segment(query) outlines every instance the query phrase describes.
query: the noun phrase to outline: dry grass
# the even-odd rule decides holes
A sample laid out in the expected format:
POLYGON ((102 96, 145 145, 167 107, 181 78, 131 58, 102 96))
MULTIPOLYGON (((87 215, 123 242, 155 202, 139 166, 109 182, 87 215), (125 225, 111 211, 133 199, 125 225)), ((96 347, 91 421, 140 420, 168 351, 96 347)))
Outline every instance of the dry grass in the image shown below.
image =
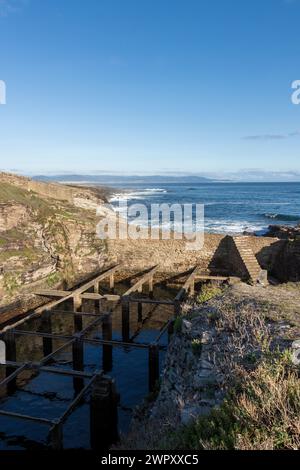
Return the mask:
MULTIPOLYGON (((269 305, 254 299, 235 299, 229 293, 221 298, 217 298, 209 302, 209 307, 214 313, 210 321, 215 324, 216 338, 213 358, 217 370, 221 372, 224 379, 222 385, 227 392, 226 399, 220 408, 214 409, 209 416, 202 417, 189 426, 179 428, 169 439, 168 448, 181 449, 228 449, 249 450, 300 449, 300 391, 299 370, 292 364, 289 350, 277 350, 270 324, 266 321, 269 305)), ((205 309, 201 311, 198 306, 198 314, 201 322, 201 315, 206 315, 205 309)), ((191 316, 191 305, 186 311, 191 316)))
POLYGON ((255 370, 250 372, 240 371, 239 379, 221 407, 212 411, 210 415, 199 419, 191 425, 183 428, 171 437, 172 447, 179 449, 191 449, 214 450, 224 449, 251 450, 300 449, 300 384, 297 371, 293 370, 287 353, 279 354, 274 353, 266 356, 255 370))

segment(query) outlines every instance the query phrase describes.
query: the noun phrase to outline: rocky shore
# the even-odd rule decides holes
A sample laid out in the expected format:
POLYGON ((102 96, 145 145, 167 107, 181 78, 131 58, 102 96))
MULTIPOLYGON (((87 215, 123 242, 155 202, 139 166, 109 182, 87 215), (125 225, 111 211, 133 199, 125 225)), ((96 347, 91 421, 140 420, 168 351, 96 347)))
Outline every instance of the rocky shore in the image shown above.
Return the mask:
POLYGON ((274 237, 279 239, 290 240, 300 240, 300 225, 293 226, 283 225, 270 225, 268 229, 268 231, 265 235, 265 236, 270 237, 274 237))

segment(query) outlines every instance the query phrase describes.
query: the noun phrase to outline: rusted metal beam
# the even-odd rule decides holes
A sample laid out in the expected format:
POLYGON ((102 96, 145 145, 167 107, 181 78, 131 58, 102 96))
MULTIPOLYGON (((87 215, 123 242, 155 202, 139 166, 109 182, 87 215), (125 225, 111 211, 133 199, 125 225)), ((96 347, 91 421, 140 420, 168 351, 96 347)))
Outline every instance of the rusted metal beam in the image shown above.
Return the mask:
POLYGON ((20 365, 19 364, 15 366, 13 364, 13 362, 9 361, 9 363, 10 367, 16 367, 18 368, 3 380, 0 383, 0 388, 4 387, 9 384, 9 382, 16 379, 24 370, 28 369, 28 365, 27 363, 20 365))
POLYGON ((22 420, 32 421, 35 422, 52 426, 54 423, 54 421, 45 418, 35 417, 18 413, 14 412, 0 410, 0 415, 3 416, 10 417, 22 420))
POLYGON ((174 322, 174 318, 172 318, 164 325, 155 341, 156 344, 158 344, 160 340, 164 333, 168 331, 169 333, 171 330, 171 326, 174 322))
MULTIPOLYGON (((149 344, 132 342, 120 341, 113 340, 111 341, 107 341, 100 339, 94 339, 86 338, 82 337, 81 340, 86 343, 117 346, 124 347, 122 346, 131 347, 142 348, 147 349, 149 346, 149 344)), ((14 330, 15 334, 23 336, 29 336, 50 337, 56 340, 71 340, 75 341, 76 337, 64 335, 51 334, 21 330, 14 330)))
MULTIPOLYGON (((25 370, 25 369, 39 372, 44 372, 52 374, 68 376, 73 377, 90 378, 94 376, 97 372, 91 373, 93 372, 88 372, 58 368, 59 367, 44 366, 39 363, 28 363, 24 364, 17 362, 8 362, 11 367, 20 368, 19 374, 22 372, 21 368, 25 370)), ((2 383, 1 381, 0 387, 2 383)))
MULTIPOLYGON (((85 394, 93 384, 98 376, 98 374, 94 374, 87 384, 82 389, 74 399, 68 407, 67 409, 59 419, 59 423, 63 424, 83 397, 85 394)), ((102 375, 102 373, 99 374, 102 375)))

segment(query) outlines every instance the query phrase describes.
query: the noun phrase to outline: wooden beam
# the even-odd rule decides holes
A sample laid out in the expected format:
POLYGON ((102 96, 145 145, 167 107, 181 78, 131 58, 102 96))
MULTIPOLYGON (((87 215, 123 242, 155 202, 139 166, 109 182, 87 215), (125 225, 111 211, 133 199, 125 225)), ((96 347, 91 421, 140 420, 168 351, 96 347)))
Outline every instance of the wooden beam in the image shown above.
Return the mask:
POLYGON ((223 276, 217 276, 201 274, 199 274, 195 276, 196 281, 197 280, 211 280, 222 281, 226 281, 230 279, 230 278, 228 275, 227 277, 223 276))
POLYGON ((196 266, 191 273, 181 289, 180 290, 175 298, 175 302, 181 301, 186 294, 186 293, 190 291, 193 292, 194 290, 194 284, 197 273, 200 267, 196 266))
POLYGON ((154 274, 158 271, 159 267, 159 265, 153 267, 149 272, 145 274, 129 289, 122 295, 125 297, 126 297, 135 292, 142 292, 142 288, 145 283, 150 281, 151 279, 152 281, 152 286, 153 284, 153 278, 154 274))
POLYGON ((53 425, 53 421, 48 419, 36 417, 31 416, 9 411, 0 410, 0 415, 8 417, 12 417, 18 419, 32 421, 43 424, 49 425, 53 425))
POLYGON ((41 289, 42 290, 35 291, 34 294, 39 296, 48 297, 60 298, 68 296, 70 293, 70 291, 59 290, 55 290, 41 289))
POLYGON ((99 282, 118 270, 120 266, 119 264, 110 268, 92 280, 86 283, 82 286, 78 288, 71 292, 68 291, 68 295, 57 300, 51 302, 36 309, 35 308, 35 312, 36 314, 40 314, 42 313, 46 310, 50 310, 59 305, 65 301, 74 297, 75 296, 83 293, 90 288, 93 287, 96 282, 99 282))
POLYGON ((164 305, 168 306, 166 305, 172 306, 174 305, 174 301, 162 300, 158 300, 143 298, 132 298, 130 297, 128 302, 135 303, 149 304, 164 305))
MULTIPOLYGON (((96 293, 83 293, 78 295, 79 298, 87 300, 99 300, 104 299, 114 301, 116 301, 120 299, 120 295, 108 294, 103 295, 96 293)), ((49 290, 39 290, 34 292, 35 295, 46 297, 63 298, 66 300, 65 297, 69 298, 70 292, 71 291, 49 290)))
MULTIPOLYGON (((16 379, 21 372, 22 372, 29 367, 28 366, 27 364, 22 364, 24 365, 17 366, 15 367, 19 367, 17 369, 3 380, 0 383, 0 388, 1 388, 9 384, 9 382, 16 379)), ((15 366, 10 366, 13 367, 15 366)))

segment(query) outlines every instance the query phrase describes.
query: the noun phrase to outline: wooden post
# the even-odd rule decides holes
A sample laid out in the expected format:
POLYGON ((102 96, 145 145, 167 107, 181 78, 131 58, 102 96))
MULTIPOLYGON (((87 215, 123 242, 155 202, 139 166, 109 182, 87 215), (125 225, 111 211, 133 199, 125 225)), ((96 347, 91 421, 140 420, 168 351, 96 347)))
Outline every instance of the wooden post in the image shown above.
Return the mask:
POLYGON ((110 378, 99 375, 96 379, 93 386, 90 403, 90 427, 91 449, 94 451, 107 451, 112 444, 117 442, 119 438, 118 433, 118 423, 117 396, 114 381, 110 378))
POLYGON ((101 313, 102 303, 102 299, 98 299, 100 300, 95 300, 94 305, 94 310, 96 314, 100 314, 101 313))
MULTIPOLYGON (((74 316, 74 326, 75 332, 80 332, 83 328, 83 326, 82 315, 76 314, 74 316)), ((80 312, 82 309, 82 300, 80 296, 81 295, 74 295, 73 300, 73 308, 74 312, 80 312)))
POLYGON ((138 307, 138 322, 142 322, 143 318, 143 304, 139 302, 137 305, 138 307))
POLYGON ((195 292, 195 281, 194 277, 191 281, 190 290, 190 295, 193 296, 194 296, 195 292))
MULTIPOLYGON (((110 345, 103 345, 103 368, 104 372, 108 372, 112 370, 113 354, 113 347, 110 345)), ((110 341, 112 340, 112 318, 110 314, 103 316, 102 331, 103 340, 110 341)))
POLYGON ((149 391, 152 392, 154 391, 158 380, 159 380, 159 346, 155 344, 149 346, 149 391))
POLYGON ((152 276, 149 281, 149 296, 152 300, 153 296, 153 276, 152 276))
MULTIPOLYGON (((95 300, 94 303, 94 309, 95 313, 100 313, 101 311, 101 300, 95 300)), ((100 284, 100 283, 98 280, 94 285, 94 293, 99 294, 100 284)))
POLYGON ((175 300, 174 303, 174 311, 175 317, 179 316, 181 312, 181 302, 179 300, 175 300))
MULTIPOLYGON (((10 361, 15 362, 16 360, 16 341, 15 336, 12 330, 9 330, 4 334, 3 339, 4 340, 6 347, 6 361, 10 361)), ((14 393, 16 389, 16 379, 12 379, 7 385, 7 394, 10 395, 14 393)), ((16 369, 8 366, 6 368, 6 377, 9 377, 15 370, 16 369)))
MULTIPOLYGON (((73 369, 79 371, 83 371, 84 367, 84 345, 82 341, 78 338, 73 342, 72 347, 73 365, 73 369)), ((74 389, 75 393, 76 394, 80 392, 84 386, 84 379, 82 378, 74 377, 73 380, 74 389)))
POLYGON ((114 273, 113 272, 110 276, 110 292, 113 294, 114 293, 115 281, 114 273))
POLYGON ((174 320, 173 320, 169 323, 168 330, 168 341, 169 343, 174 332, 174 320))
POLYGON ((128 297, 124 297, 122 300, 122 334, 123 340, 124 342, 128 342, 130 338, 130 303, 128 297))
MULTIPOLYGON (((41 331, 44 333, 52 333, 52 328, 51 313, 50 311, 46 311, 42 314, 41 325, 41 331)), ((45 357, 51 354, 53 350, 53 342, 52 338, 43 337, 43 353, 44 357, 45 357)))
POLYGON ((49 435, 49 439, 52 450, 58 451, 59 450, 63 450, 63 425, 61 423, 54 425, 51 429, 49 435))

